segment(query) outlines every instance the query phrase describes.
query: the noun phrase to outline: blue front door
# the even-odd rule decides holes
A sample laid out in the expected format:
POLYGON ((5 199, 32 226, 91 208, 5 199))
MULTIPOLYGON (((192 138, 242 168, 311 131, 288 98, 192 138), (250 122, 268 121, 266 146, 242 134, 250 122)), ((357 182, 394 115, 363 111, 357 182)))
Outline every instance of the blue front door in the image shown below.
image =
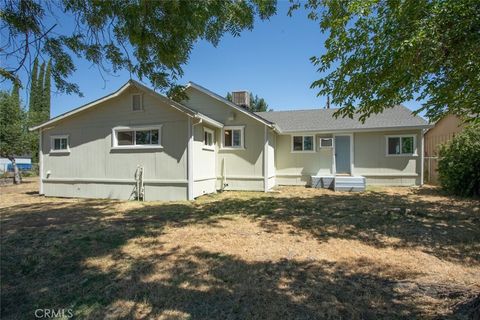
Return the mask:
POLYGON ((351 172, 350 145, 351 141, 350 140, 350 136, 335 136, 335 158, 336 174, 350 174, 351 172))

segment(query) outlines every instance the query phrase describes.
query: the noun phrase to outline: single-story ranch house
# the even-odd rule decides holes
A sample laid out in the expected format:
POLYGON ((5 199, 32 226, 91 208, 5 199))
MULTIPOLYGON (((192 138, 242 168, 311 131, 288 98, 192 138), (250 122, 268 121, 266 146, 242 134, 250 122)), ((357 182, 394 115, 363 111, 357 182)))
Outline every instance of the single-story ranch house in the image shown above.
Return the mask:
POLYGON ((131 79, 116 92, 61 115, 31 129, 38 130, 40 137, 40 193, 47 196, 158 200, 191 200, 201 195, 223 190, 254 190, 267 191, 278 185, 309 185, 331 187, 337 190, 362 190, 365 185, 421 185, 423 180, 423 132, 431 126, 421 117, 412 115, 410 110, 402 106, 387 109, 381 114, 373 115, 363 124, 356 119, 331 117, 335 109, 299 110, 253 113, 194 83, 189 83, 186 88, 188 100, 178 103, 131 79))

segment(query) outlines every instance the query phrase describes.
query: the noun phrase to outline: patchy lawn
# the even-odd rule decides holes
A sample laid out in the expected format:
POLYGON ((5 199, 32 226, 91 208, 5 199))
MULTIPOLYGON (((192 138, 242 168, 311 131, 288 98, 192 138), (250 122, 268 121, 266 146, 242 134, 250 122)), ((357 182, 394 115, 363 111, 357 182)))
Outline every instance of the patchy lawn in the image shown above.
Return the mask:
POLYGON ((480 201, 443 197, 435 188, 377 188, 361 194, 337 193, 326 190, 285 187, 271 193, 233 192, 201 197, 197 202, 145 203, 104 200, 46 198, 37 196, 37 183, 31 181, 20 186, 0 186, 1 242, 1 319, 32 318, 36 309, 72 309, 77 318, 140 319, 291 319, 334 318, 354 319, 399 318, 468 318, 479 315, 479 301, 474 299, 480 291, 480 201))

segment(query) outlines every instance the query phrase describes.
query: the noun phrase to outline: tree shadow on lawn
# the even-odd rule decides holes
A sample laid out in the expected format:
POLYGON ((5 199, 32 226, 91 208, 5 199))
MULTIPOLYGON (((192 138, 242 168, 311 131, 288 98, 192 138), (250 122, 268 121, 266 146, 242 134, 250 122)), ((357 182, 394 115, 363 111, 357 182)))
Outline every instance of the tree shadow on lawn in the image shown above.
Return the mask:
MULTIPOLYGON (((242 215, 259 222, 268 231, 274 232, 278 223, 288 223, 299 230, 308 232, 322 242, 332 238, 354 239, 376 246, 386 246, 381 236, 399 237, 398 247, 420 246, 441 258, 455 260, 469 258, 478 263, 479 224, 468 205, 459 205, 436 202, 410 201, 403 197, 376 193, 361 194, 331 194, 307 198, 264 195, 242 199, 232 198, 194 203, 173 203, 149 204, 118 213, 115 206, 121 202, 102 200, 23 204, 1 209, 1 318, 30 318, 36 308, 71 308, 81 317, 100 318, 118 313, 119 318, 189 315, 193 318, 330 318, 414 318, 422 313, 409 297, 396 290, 397 283, 381 272, 386 266, 375 266, 374 262, 358 260, 347 263, 335 263, 324 261, 305 262, 288 260, 251 263, 231 256, 194 249, 184 251, 180 248, 166 252, 149 254, 145 257, 132 257, 121 249, 130 241, 143 237, 158 239, 166 226, 182 226, 196 224, 216 225, 223 219, 230 219, 235 215, 242 215), (98 257, 108 257, 113 263, 102 267, 88 266, 85 261, 98 257), (152 274, 165 276, 161 279, 145 280, 152 274), (405 215, 404 208, 409 208, 413 211, 405 215)), ((144 242, 140 247, 146 252, 163 247, 161 241, 144 242)), ((403 278, 413 278, 415 274, 403 274, 403 278)))
POLYGON ((301 231, 306 231, 320 241, 326 241, 332 238, 355 240, 378 247, 390 247, 401 248, 416 247, 439 258, 456 262, 476 264, 480 262, 480 231, 479 202, 457 203, 453 201, 425 201, 417 199, 410 199, 404 196, 373 192, 361 194, 333 192, 312 197, 278 197, 266 196, 243 199, 228 198, 217 202, 208 202, 198 208, 199 212, 223 215, 241 214, 256 220, 268 231, 275 232, 279 223, 286 223, 301 231), (385 241, 386 236, 397 240, 393 242, 385 241))

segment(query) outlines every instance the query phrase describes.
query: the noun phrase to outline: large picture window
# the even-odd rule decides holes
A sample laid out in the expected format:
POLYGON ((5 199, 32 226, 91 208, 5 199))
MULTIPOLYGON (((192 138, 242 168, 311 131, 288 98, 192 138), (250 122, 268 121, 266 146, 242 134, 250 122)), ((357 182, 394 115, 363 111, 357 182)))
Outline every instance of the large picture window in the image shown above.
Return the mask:
POLYGON ((301 135, 297 136, 292 136, 292 152, 312 152, 315 150, 314 143, 314 136, 310 135, 301 135))
POLYGON ((406 155, 416 155, 416 143, 414 135, 404 135, 400 136, 386 136, 386 143, 387 155, 391 156, 406 155))
POLYGON ((117 127, 113 129, 113 148, 131 148, 154 147, 161 147, 161 124, 160 126, 144 127, 117 127))
POLYGON ((223 147, 226 148, 244 148, 244 127, 240 127, 236 126, 237 127, 225 127, 223 131, 223 147))

